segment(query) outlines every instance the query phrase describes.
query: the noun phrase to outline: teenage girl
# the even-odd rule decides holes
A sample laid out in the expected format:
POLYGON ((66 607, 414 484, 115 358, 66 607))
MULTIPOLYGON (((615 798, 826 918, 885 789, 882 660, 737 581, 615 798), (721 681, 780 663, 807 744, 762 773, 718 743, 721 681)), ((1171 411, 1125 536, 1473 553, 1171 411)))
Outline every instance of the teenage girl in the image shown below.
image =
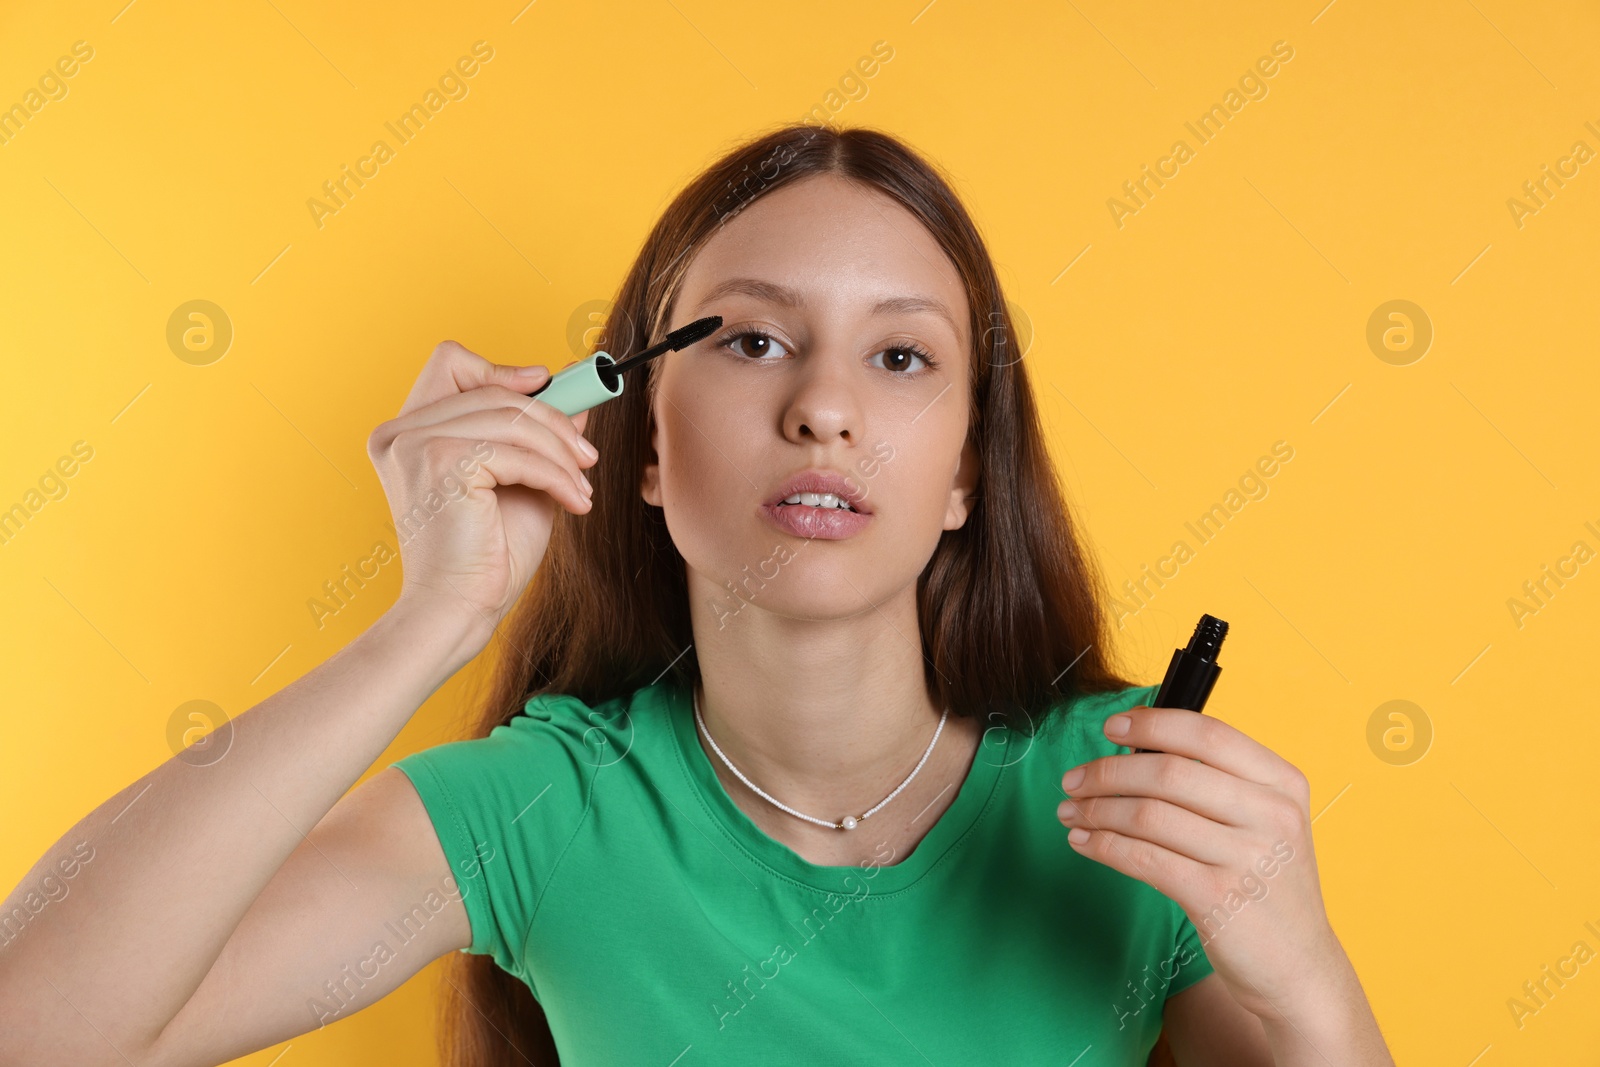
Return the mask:
POLYGON ((1214 715, 1144 706, 1154 692, 1115 671, 1099 577, 1065 507, 1041 432, 1028 367, 986 246, 948 183, 929 162, 883 132, 793 125, 738 146, 691 183, 664 212, 626 276, 600 342, 620 359, 695 319, 720 314, 721 330, 630 373, 623 395, 573 418, 530 398, 549 371, 495 364, 451 341, 434 350, 400 409, 368 439, 403 550, 403 588, 391 609, 331 659, 235 719, 221 759, 176 756, 107 800, 61 838, 7 898, 0 919, 0 1063, 161 1066, 218 1064, 350 1016, 447 955, 445 1047, 450 1064, 721 1064, 1392 1065, 1363 991, 1324 910, 1311 840, 1308 781, 1293 765, 1214 715), (353 789, 424 701, 493 640, 498 654, 491 695, 471 736, 405 756, 353 789))

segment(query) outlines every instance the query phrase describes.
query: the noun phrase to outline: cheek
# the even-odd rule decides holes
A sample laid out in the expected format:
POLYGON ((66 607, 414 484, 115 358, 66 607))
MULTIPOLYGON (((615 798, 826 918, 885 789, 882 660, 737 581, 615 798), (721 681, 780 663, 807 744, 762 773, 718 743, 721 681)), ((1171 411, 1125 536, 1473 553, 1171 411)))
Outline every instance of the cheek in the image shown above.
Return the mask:
POLYGON ((720 438, 727 436, 727 427, 695 412, 681 410, 670 413, 661 455, 663 479, 668 491, 668 499, 683 503, 691 501, 698 507, 713 508, 724 502, 727 494, 718 490, 726 485, 729 477, 740 478, 739 472, 730 462, 729 442, 720 438))
POLYGON ((752 441, 757 440, 759 399, 739 391, 734 376, 713 374, 714 363, 688 370, 674 367, 672 378, 665 380, 655 402, 654 414, 666 438, 663 461, 674 461, 673 479, 681 489, 697 492, 725 484, 735 478, 747 487, 756 475, 752 441))
POLYGON ((880 544, 889 546, 896 557, 895 567, 924 564, 931 557, 945 531, 946 516, 960 459, 959 426, 934 422, 925 416, 915 422, 902 421, 874 436, 865 449, 872 459, 856 465, 854 476, 867 488, 868 498, 883 520, 875 531, 880 544))
POLYGON ((760 496, 760 487, 750 483, 761 476, 751 457, 751 448, 736 411, 718 411, 713 403, 681 398, 658 413, 658 452, 665 516, 674 541, 687 561, 713 564, 725 553, 738 551, 728 543, 728 530, 749 517, 741 513, 760 496))
POLYGON ((888 444, 880 446, 880 452, 891 457, 879 463, 880 473, 874 480, 885 484, 882 491, 886 504, 891 500, 907 522, 920 527, 932 527, 931 535, 936 539, 942 529, 960 463, 960 449, 965 427, 948 418, 936 420, 925 416, 913 423, 896 425, 886 436, 888 444))
POLYGON ((904 525, 900 533, 908 547, 914 543, 918 546, 918 559, 930 557, 944 534, 955 462, 953 457, 930 453, 913 468, 909 461, 906 465, 907 484, 903 493, 904 525))

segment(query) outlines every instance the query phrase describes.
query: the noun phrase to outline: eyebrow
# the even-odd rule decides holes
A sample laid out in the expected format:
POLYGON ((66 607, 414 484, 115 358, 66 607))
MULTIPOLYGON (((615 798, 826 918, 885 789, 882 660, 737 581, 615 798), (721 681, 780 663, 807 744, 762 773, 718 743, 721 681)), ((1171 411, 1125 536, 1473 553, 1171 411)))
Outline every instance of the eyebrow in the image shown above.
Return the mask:
MULTIPOLYGON (((805 306, 804 296, 797 290, 780 284, 753 278, 737 277, 725 280, 712 287, 699 306, 703 309, 724 296, 741 294, 789 308, 799 309, 805 306)), ((943 318, 957 337, 961 335, 953 315, 943 302, 927 296, 898 296, 881 299, 871 307, 870 314, 931 312, 943 318)))

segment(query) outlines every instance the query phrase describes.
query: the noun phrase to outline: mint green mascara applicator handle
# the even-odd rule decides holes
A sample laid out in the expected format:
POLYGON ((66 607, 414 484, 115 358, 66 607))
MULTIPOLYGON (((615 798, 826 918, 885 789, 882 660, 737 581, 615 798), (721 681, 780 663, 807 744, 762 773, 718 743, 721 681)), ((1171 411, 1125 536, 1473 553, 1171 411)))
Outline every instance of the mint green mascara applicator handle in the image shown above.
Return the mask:
POLYGON ((619 362, 603 351, 598 351, 588 358, 561 370, 530 397, 548 404, 570 417, 621 395, 624 389, 623 372, 671 350, 680 350, 710 335, 722 324, 722 316, 709 316, 697 320, 668 334, 662 342, 619 362))
POLYGON ((624 378, 614 370, 615 362, 605 351, 598 351, 588 359, 565 368, 552 377, 544 387, 531 397, 549 404, 567 415, 572 416, 621 395, 624 389, 624 378))

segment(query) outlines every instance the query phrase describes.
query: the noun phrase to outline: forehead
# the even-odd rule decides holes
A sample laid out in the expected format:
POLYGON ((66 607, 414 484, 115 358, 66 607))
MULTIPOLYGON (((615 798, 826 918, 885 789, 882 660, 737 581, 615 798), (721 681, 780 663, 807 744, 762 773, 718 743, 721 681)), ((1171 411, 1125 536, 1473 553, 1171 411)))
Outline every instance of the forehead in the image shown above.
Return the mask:
MULTIPOLYGON (((953 263, 921 222, 892 198, 867 186, 831 175, 809 177, 759 198, 717 230, 695 256, 686 271, 680 295, 683 307, 691 313, 716 311, 699 307, 720 284, 732 278, 755 278, 794 290, 801 296, 808 311, 865 315, 886 301, 912 301, 892 306, 912 311, 919 302, 943 304, 954 321, 953 326, 936 314, 919 315, 965 344, 968 336, 969 311, 965 288, 953 263)), ((714 302, 743 306, 755 301, 749 294, 729 294, 714 302)))

